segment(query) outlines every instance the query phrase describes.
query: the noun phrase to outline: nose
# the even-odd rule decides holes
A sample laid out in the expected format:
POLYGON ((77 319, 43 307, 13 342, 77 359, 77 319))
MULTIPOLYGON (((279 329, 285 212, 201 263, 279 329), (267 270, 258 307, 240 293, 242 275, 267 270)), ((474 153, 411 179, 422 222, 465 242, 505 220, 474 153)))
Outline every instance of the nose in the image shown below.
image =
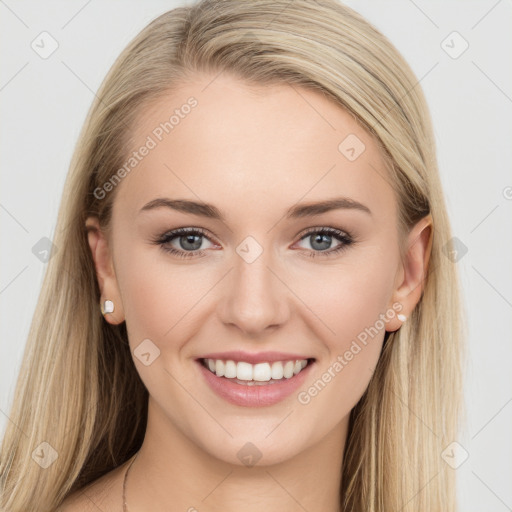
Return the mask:
POLYGON ((290 299, 288 289, 283 283, 284 279, 278 277, 279 272, 268 256, 268 252, 264 251, 255 261, 249 262, 237 254, 234 255, 234 267, 225 280, 223 298, 218 310, 220 318, 225 325, 235 326, 246 336, 258 336, 276 328, 286 322, 290 313, 290 299))

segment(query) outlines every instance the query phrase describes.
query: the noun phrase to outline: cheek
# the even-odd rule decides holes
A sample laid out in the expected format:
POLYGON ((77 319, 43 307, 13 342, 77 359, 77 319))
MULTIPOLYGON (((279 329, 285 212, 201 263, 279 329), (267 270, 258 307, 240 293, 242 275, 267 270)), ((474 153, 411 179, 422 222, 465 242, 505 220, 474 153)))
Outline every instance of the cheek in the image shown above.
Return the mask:
MULTIPOLYGON (((172 263, 159 248, 133 250, 129 257, 123 259, 116 270, 125 312, 127 329, 133 349, 143 339, 149 338, 162 348, 171 340, 186 340, 191 334, 190 330, 197 327, 197 315, 201 310, 201 298, 215 285, 215 276, 205 268, 172 263)), ((180 348, 173 342, 173 348, 180 348)))
POLYGON ((336 411, 336 416, 348 414, 359 400, 366 389, 379 359, 386 328, 386 318, 391 319, 396 312, 387 306, 392 293, 396 260, 392 251, 385 254, 376 247, 374 251, 369 251, 349 262, 348 258, 341 266, 329 268, 329 276, 322 277, 318 275, 314 279, 303 280, 304 285, 309 287, 309 294, 306 295, 306 287, 298 292, 307 298, 307 306, 320 317, 316 324, 321 326, 315 330, 325 349, 325 356, 319 360, 318 369, 301 390, 302 394, 298 396, 299 402, 305 405, 315 402, 315 407, 336 411))
POLYGON ((384 331, 380 315, 386 313, 393 290, 395 263, 394 254, 384 254, 376 249, 346 260, 335 266, 326 267, 320 271, 304 273, 307 277, 296 276, 294 288, 300 297, 304 297, 306 304, 318 316, 318 323, 323 325, 323 337, 331 351, 344 350, 348 344, 367 328, 374 326, 379 330, 384 331))

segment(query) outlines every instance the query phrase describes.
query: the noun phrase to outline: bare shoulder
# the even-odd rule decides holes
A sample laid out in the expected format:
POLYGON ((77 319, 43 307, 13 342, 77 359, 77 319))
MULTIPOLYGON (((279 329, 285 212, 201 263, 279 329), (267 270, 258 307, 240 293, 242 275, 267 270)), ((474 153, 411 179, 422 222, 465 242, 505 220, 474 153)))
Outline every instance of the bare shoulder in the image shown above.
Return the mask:
POLYGON ((122 508, 122 483, 126 463, 106 474, 79 490, 67 497, 58 509, 58 512, 96 512, 100 510, 103 512, 119 512, 122 508))

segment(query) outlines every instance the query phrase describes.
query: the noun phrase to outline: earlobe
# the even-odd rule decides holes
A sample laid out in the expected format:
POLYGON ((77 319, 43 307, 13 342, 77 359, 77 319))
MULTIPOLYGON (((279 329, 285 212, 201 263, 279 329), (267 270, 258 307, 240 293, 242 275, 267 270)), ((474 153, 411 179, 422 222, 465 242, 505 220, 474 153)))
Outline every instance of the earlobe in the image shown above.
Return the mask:
POLYGON ((106 321, 114 325, 121 324, 124 320, 124 312, 120 294, 107 238, 102 231, 99 225, 99 220, 95 217, 88 217, 85 224, 88 236, 88 241, 94 263, 96 274, 101 295, 100 302, 98 306, 106 321))
POLYGON ((407 249, 404 260, 402 264, 401 274, 402 278, 393 294, 391 303, 398 303, 402 305, 400 313, 388 323, 386 330, 391 332, 399 329, 403 323, 414 309, 420 300, 423 292, 425 281, 427 275, 433 238, 433 223, 431 213, 419 220, 410 232, 407 239, 407 249))

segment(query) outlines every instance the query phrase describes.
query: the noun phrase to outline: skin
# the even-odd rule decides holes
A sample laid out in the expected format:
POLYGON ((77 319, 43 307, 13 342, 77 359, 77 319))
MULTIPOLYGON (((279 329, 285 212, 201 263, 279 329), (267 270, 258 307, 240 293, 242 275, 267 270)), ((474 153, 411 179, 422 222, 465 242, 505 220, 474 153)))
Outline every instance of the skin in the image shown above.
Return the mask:
MULTIPOLYGON (((380 354, 385 331, 395 331, 403 324, 395 315, 368 343, 308 404, 300 404, 295 393, 271 407, 251 408, 230 404, 215 394, 205 382, 194 359, 209 352, 243 349, 250 352, 271 350, 302 354, 317 359, 302 390, 307 390, 351 345, 357 335, 398 302, 407 317, 421 297, 430 252, 432 219, 428 215, 408 233, 406 259, 400 261, 396 198, 376 142, 347 112, 315 91, 283 85, 254 87, 222 72, 218 77, 199 75, 145 109, 134 132, 132 151, 140 147, 154 128, 194 95, 199 104, 119 183, 114 202, 111 234, 102 233, 93 216, 85 224, 99 229, 88 234, 102 296, 115 302, 115 312, 104 317, 111 325, 126 321, 132 353, 144 339, 150 339, 161 353, 148 367, 134 356, 134 364, 149 392, 149 420, 143 445, 130 472, 126 491, 129 511, 156 510, 244 511, 283 510, 336 511, 349 415, 367 387, 380 354), (179 258, 166 252, 151 240, 179 227, 201 227, 211 235, 202 242, 203 257, 179 258), (141 207, 158 197, 200 200, 213 204, 224 214, 226 222, 163 208, 140 212, 141 207), (353 209, 336 209, 311 217, 286 220, 284 212, 298 203, 316 202, 341 195, 365 204, 373 214, 353 209), (356 241, 337 254, 325 256, 305 229, 331 227, 350 233, 356 241), (351 162, 337 148, 347 134, 355 134, 365 145, 364 153, 351 162), (264 250, 254 262, 248 264, 235 250, 247 236, 252 236, 264 250), (249 441, 262 453, 255 467, 246 467, 236 454, 249 441)), ((86 494, 103 510, 120 510, 125 464, 91 485, 86 494)), ((327 251, 343 243, 334 237, 327 239, 327 251)), ((166 245, 186 252, 178 237, 166 245)))

